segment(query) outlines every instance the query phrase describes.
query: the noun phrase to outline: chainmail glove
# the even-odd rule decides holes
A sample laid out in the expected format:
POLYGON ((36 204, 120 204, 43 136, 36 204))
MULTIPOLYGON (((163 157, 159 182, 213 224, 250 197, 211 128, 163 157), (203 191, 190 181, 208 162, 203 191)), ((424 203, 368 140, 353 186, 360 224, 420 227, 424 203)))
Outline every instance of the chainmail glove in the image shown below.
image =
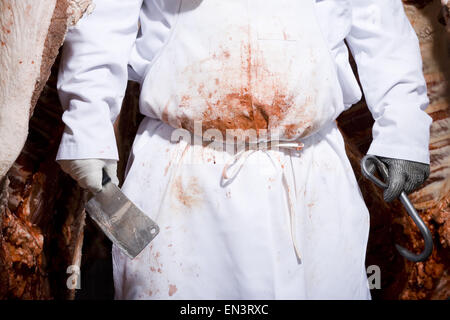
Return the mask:
MULTIPOLYGON (((430 173, 430 167, 428 164, 406 160, 383 157, 377 156, 377 158, 383 162, 388 167, 389 179, 385 182, 389 185, 384 191, 383 197, 386 202, 390 202, 399 197, 402 191, 404 191, 408 194, 418 189, 428 177, 430 173)), ((375 167, 372 163, 368 168, 371 173, 375 172, 375 167)))

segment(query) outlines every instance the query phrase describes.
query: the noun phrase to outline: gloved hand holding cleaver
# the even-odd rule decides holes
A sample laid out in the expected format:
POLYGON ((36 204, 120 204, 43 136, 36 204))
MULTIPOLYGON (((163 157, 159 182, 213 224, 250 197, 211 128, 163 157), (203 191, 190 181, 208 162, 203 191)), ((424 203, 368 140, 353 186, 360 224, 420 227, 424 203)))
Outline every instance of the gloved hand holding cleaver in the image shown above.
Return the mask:
POLYGON ((159 228, 157 224, 128 199, 125 195, 116 185, 112 183, 110 178, 103 168, 102 190, 94 195, 87 203, 85 208, 91 217, 98 225, 111 241, 125 253, 129 257, 133 259, 152 241, 159 232, 159 228))

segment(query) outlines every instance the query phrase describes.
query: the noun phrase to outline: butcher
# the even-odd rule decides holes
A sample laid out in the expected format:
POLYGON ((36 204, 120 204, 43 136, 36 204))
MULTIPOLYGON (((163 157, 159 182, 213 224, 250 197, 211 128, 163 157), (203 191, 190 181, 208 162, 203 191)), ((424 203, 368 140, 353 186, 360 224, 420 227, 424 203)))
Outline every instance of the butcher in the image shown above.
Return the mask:
POLYGON ((385 201, 393 201, 403 191, 410 193, 419 187, 429 175, 429 131, 431 119, 425 112, 428 103, 418 39, 404 12, 402 0, 94 0, 95 9, 69 30, 64 46, 58 81, 59 96, 64 109, 65 129, 56 159, 63 169, 83 187, 95 193, 102 189, 102 168, 116 184, 118 153, 113 125, 120 111, 128 79, 140 83, 139 109, 143 116, 128 161, 122 191, 160 226, 160 234, 134 259, 130 259, 116 247, 112 249, 115 299, 370 299, 365 258, 369 227, 369 214, 345 151, 344 141, 335 121, 339 114, 360 100, 363 92, 374 119, 373 140, 367 153, 376 156, 389 168, 388 188, 384 192, 385 201), (349 63, 350 53, 356 62, 361 89, 349 63))

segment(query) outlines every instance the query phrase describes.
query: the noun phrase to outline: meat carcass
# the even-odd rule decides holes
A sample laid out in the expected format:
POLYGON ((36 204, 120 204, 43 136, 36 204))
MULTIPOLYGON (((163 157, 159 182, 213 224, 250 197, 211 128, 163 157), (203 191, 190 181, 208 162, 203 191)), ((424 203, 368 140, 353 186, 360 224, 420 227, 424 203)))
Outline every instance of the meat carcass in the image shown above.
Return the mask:
POLYGON ((51 68, 54 62, 64 38, 68 24, 76 22, 88 7, 90 1, 82 0, 23 0, 19 1, 9 0, 0 0, 0 138, 0 177, 3 177, 18 156, 24 145, 28 132, 28 121, 38 98, 49 76, 51 68))
POLYGON ((84 220, 84 194, 71 180, 60 172, 54 162, 55 153, 63 127, 61 120, 62 111, 56 92, 56 76, 57 66, 53 69, 52 78, 41 95, 69 25, 76 23, 85 11, 89 9, 90 0, 48 0, 38 1, 26 0, 20 1, 0 0, 0 144, 0 266, 0 298, 43 299, 73 295, 73 290, 68 292, 65 283, 67 265, 80 265, 84 220), (37 111, 29 122, 38 98, 39 100, 37 111))

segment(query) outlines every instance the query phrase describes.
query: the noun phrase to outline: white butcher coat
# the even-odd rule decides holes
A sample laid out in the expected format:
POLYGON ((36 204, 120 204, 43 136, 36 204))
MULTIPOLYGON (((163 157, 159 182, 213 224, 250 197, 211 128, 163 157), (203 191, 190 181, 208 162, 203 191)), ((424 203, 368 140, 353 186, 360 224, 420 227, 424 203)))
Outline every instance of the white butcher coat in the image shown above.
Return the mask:
MULTIPOLYGON (((400 0, 302 0, 313 2, 320 30, 316 32, 326 41, 337 81, 333 90, 333 116, 312 134, 299 140, 304 148, 282 148, 278 150, 259 150, 247 154, 232 182, 224 184, 224 167, 236 160, 226 152, 182 142, 170 143, 174 128, 161 121, 159 115, 148 102, 154 95, 141 93, 140 110, 146 116, 139 129, 128 164, 127 175, 122 190, 161 226, 161 234, 134 260, 129 260, 114 246, 113 253, 116 299, 255 299, 370 298, 364 264, 369 224, 369 216, 345 153, 343 140, 333 119, 361 98, 361 91, 349 64, 346 42, 356 60, 359 76, 369 108, 375 119, 370 154, 429 163, 428 142, 431 119, 424 111, 428 104, 418 40, 405 14, 400 0)), ((66 109, 63 117, 66 127, 56 159, 84 159, 88 158, 119 159, 112 124, 119 113, 128 78, 137 81, 145 88, 149 72, 171 42, 182 9, 196 10, 203 5, 201 0, 95 0, 95 11, 68 31, 57 85, 62 104, 66 109)), ((252 5, 289 4, 289 0, 278 1, 232 0, 252 5)))

